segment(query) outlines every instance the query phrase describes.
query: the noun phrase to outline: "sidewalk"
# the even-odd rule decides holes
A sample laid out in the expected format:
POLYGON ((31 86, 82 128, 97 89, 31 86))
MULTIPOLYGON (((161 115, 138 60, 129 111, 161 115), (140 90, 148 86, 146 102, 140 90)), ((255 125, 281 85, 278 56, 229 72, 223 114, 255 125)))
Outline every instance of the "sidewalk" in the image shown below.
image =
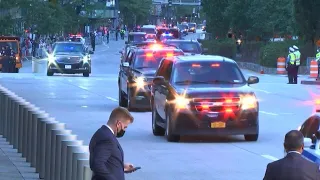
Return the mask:
POLYGON ((1 134, 0 136, 0 180, 39 180, 39 176, 36 172, 35 174, 35 169, 31 167, 29 163, 27 163, 25 158, 22 158, 20 153, 17 153, 17 150, 12 147, 1 134))

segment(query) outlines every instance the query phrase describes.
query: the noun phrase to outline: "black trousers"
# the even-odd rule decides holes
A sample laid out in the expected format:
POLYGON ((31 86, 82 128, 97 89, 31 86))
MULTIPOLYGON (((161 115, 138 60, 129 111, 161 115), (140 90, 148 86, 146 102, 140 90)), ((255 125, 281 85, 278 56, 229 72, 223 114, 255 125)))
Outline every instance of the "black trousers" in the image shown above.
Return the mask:
POLYGON ((297 84, 298 69, 297 66, 293 65, 288 65, 287 69, 288 75, 288 80, 289 82, 287 83, 292 84, 297 84))

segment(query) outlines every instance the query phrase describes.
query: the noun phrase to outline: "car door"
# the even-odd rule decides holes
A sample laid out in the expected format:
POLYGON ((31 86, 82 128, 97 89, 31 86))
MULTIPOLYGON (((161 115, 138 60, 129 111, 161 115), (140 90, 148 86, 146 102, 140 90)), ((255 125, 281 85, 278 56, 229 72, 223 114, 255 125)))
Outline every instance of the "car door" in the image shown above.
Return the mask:
POLYGON ((162 76, 164 77, 165 83, 160 85, 159 88, 159 110, 158 112, 160 116, 164 119, 166 118, 166 111, 167 97, 169 93, 169 85, 172 69, 172 65, 173 65, 172 61, 168 60, 164 60, 163 63, 163 69, 165 69, 163 72, 162 76))
MULTIPOLYGON (((159 91, 163 90, 161 88, 161 84, 153 84, 153 90, 154 102, 156 110, 158 113, 162 118, 163 120, 163 114, 161 114, 163 111, 163 105, 161 105, 163 102, 162 103, 161 92, 159 91)), ((160 64, 158 69, 156 73, 156 77, 159 76, 160 76, 164 77, 165 69, 164 65, 164 61, 163 60, 160 64)))
POLYGON ((128 71, 130 71, 130 63, 132 58, 133 58, 133 52, 129 52, 128 55, 125 60, 124 63, 128 63, 129 65, 128 67, 126 67, 122 66, 121 77, 121 87, 123 92, 126 93, 127 93, 128 84, 127 79, 128 81, 128 71))

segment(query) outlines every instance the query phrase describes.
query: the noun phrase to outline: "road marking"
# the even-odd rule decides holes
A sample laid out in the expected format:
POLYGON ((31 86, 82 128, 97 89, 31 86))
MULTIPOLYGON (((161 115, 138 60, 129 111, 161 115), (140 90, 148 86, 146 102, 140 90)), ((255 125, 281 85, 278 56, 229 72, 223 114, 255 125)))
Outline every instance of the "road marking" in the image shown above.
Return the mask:
POLYGON ((83 108, 87 108, 89 106, 80 106, 83 108))
POLYGON ((89 89, 83 86, 77 86, 80 88, 86 90, 87 90, 89 89))
POLYGON ((262 92, 269 94, 271 94, 271 92, 259 89, 253 88, 254 90, 262 92))
POLYGON ((114 98, 110 97, 105 97, 108 99, 115 102, 118 102, 118 100, 114 98))
POLYGON ((279 159, 273 156, 269 155, 260 155, 263 157, 270 160, 275 161, 279 160, 279 159))
POLYGON ((269 112, 261 111, 258 112, 269 115, 277 116, 279 114, 269 112))
POLYGON ((294 115, 294 113, 281 113, 281 115, 294 115))

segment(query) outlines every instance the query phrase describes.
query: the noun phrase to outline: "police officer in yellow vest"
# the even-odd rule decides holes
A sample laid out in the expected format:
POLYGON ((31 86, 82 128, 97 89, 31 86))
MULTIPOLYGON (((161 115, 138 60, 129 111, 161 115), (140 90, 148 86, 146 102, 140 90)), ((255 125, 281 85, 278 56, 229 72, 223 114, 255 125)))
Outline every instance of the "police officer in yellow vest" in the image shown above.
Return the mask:
POLYGON ((300 60, 301 54, 298 47, 294 45, 293 48, 295 51, 294 53, 296 57, 296 64, 297 72, 298 72, 300 65, 300 60))
POLYGON ((294 52, 295 51, 291 46, 289 49, 289 52, 286 63, 287 67, 286 70, 287 68, 288 76, 288 80, 289 80, 288 84, 297 84, 297 78, 296 74, 297 76, 296 69, 297 69, 295 63, 296 58, 294 52))
POLYGON ((320 47, 319 49, 318 47, 316 56, 316 60, 318 63, 318 77, 320 77, 319 74, 320 76, 320 47))

